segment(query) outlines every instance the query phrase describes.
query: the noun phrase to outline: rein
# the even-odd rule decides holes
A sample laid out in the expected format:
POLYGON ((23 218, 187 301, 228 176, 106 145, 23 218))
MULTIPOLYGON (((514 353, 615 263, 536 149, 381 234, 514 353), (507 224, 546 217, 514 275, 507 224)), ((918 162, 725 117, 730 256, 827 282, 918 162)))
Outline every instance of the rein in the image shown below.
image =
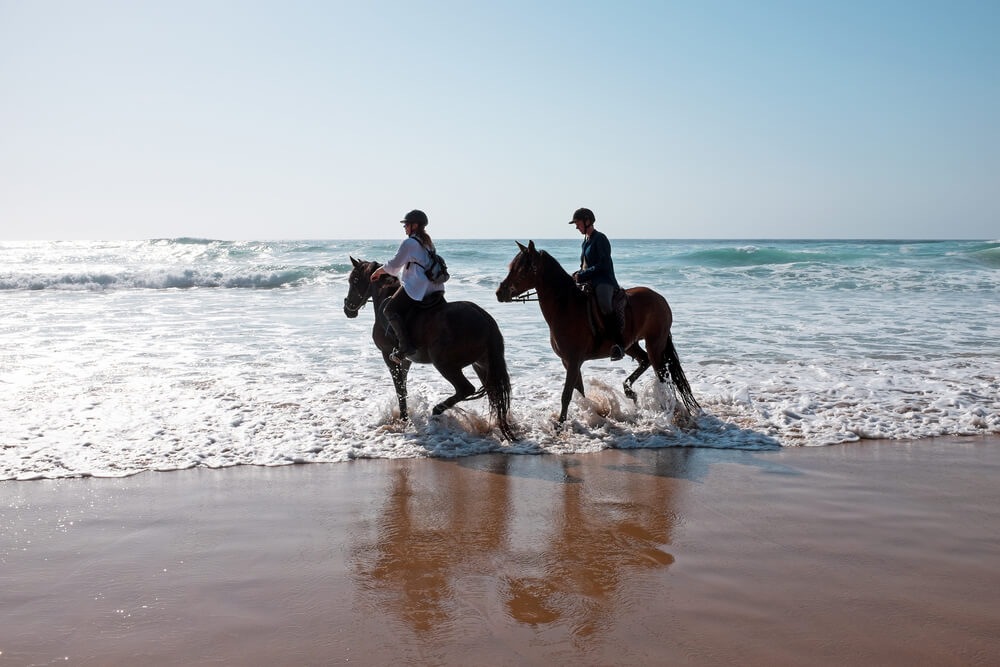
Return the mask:
POLYGON ((511 299, 512 302, 516 302, 525 303, 531 301, 539 301, 537 291, 531 290, 517 296, 512 296, 511 299))

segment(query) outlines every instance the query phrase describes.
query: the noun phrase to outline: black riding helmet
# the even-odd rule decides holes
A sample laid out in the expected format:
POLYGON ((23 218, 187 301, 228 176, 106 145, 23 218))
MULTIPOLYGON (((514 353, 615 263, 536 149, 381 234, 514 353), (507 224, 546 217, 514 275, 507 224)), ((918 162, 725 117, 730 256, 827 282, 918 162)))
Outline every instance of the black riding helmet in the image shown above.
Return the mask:
POLYGON ((593 212, 587 208, 579 208, 574 212, 573 217, 568 224, 575 224, 576 221, 582 221, 588 225, 597 222, 593 212))
POLYGON ((427 226, 429 223, 427 216, 423 211, 414 209, 405 215, 403 220, 400 221, 401 224, 408 224, 412 223, 417 225, 422 228, 427 226))

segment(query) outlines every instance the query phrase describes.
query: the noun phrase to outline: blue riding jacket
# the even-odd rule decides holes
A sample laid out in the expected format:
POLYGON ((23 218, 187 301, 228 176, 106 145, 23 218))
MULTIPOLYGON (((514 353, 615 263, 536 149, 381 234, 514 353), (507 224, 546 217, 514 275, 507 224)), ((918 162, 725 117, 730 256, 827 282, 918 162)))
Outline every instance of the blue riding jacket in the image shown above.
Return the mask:
POLYGON ((589 282, 596 286, 600 284, 609 284, 616 288, 620 287, 615 276, 613 262, 611 256, 611 247, 608 238, 601 232, 595 230, 583 241, 581 255, 581 269, 576 276, 579 283, 589 282))

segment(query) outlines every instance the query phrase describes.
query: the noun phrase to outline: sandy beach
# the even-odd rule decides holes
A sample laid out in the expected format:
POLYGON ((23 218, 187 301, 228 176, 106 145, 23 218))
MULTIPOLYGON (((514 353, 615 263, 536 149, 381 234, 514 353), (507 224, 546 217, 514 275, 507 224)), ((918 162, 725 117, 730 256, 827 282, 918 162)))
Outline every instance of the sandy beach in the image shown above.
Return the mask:
POLYGON ((701 665, 994 664, 1000 659, 1000 438, 969 437, 746 452, 703 449, 615 450, 581 456, 481 456, 458 459, 363 460, 345 464, 200 469, 112 478, 0 483, 0 665, 224 664, 228 665, 325 664, 639 665, 684 663, 701 665))

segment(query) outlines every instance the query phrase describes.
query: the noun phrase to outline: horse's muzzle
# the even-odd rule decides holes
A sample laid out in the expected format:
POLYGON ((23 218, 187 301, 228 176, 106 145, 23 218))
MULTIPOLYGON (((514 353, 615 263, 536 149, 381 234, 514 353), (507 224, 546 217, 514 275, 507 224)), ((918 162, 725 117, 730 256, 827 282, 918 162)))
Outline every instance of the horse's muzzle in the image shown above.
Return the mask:
POLYGON ((346 317, 352 319, 357 317, 359 313, 359 308, 355 307, 352 304, 351 305, 346 297, 344 300, 344 305, 343 309, 346 317))
POLYGON ((511 302, 515 295, 513 290, 506 282, 502 282, 496 290, 496 295, 498 302, 504 303, 511 302))

